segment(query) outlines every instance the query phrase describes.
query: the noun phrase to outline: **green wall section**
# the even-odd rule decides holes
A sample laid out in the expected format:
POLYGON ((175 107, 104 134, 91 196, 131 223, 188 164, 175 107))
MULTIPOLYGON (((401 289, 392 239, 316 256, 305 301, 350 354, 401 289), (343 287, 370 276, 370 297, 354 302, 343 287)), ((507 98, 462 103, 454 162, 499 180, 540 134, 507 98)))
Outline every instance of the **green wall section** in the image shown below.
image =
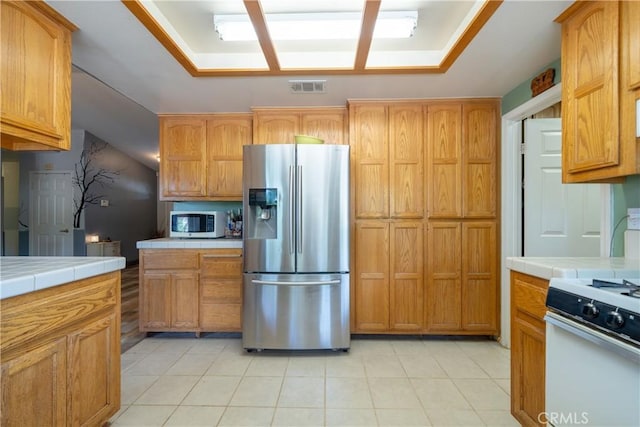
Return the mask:
POLYGON ((560 57, 557 60, 549 64, 541 69, 529 79, 513 89, 502 98, 502 114, 504 114, 532 99, 531 92, 531 80, 549 68, 554 68, 555 70, 554 84, 558 84, 561 80, 561 68, 560 57))
POLYGON ((611 228, 615 227, 620 222, 612 237, 613 243, 613 250, 611 256, 624 256, 624 232, 627 228, 627 219, 625 218, 628 208, 640 208, 640 175, 627 176, 625 183, 612 185, 613 200, 612 219, 611 228))

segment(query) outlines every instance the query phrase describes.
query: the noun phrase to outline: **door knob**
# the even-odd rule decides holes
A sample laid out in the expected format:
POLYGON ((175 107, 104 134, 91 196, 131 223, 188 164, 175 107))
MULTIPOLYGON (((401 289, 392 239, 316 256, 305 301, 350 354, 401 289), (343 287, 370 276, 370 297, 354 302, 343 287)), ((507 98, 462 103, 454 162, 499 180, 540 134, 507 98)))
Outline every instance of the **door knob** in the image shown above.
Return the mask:
POLYGON ((63 230, 59 230, 59 232, 66 233, 70 232, 69 231, 69 229, 61 229, 63 230))

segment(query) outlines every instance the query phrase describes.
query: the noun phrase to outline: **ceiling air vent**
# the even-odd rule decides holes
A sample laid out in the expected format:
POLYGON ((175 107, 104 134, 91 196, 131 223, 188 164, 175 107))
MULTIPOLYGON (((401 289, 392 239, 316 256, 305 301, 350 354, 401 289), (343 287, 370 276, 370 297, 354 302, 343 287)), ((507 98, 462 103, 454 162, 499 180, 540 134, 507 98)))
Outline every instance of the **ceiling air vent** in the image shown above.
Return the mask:
POLYGON ((292 93, 326 93, 326 80, 289 80, 290 89, 292 93))

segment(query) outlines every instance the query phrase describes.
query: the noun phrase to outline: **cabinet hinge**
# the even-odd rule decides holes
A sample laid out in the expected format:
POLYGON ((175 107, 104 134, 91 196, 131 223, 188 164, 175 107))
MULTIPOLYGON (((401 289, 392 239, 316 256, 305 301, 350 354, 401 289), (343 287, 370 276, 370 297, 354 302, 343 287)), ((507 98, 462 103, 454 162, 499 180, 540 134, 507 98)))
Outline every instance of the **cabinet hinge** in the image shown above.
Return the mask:
POLYGON ((523 155, 525 154, 525 143, 521 143, 520 146, 520 154, 523 155))

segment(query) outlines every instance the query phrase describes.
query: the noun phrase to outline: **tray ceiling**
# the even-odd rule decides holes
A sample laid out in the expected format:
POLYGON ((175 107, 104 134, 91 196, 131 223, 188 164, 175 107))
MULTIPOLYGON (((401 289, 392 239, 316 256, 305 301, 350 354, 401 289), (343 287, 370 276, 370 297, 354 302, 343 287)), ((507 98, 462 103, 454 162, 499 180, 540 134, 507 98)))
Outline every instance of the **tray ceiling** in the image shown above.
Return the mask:
POLYGON ((503 2, 494 0, 461 1, 407 0, 335 0, 313 1, 278 0, 209 0, 170 2, 159 0, 122 1, 126 6, 192 76, 277 75, 342 74, 370 74, 443 73, 448 69, 503 2), (275 40, 270 36, 268 20, 272 14, 334 13, 335 12, 357 12, 361 17, 359 38, 347 40, 275 40), (378 16, 390 11, 418 11, 417 25, 412 37, 403 39, 383 39, 375 37, 373 33, 378 16), (215 29, 213 16, 217 14, 245 15, 252 23, 258 39, 251 41, 221 41, 215 29))

